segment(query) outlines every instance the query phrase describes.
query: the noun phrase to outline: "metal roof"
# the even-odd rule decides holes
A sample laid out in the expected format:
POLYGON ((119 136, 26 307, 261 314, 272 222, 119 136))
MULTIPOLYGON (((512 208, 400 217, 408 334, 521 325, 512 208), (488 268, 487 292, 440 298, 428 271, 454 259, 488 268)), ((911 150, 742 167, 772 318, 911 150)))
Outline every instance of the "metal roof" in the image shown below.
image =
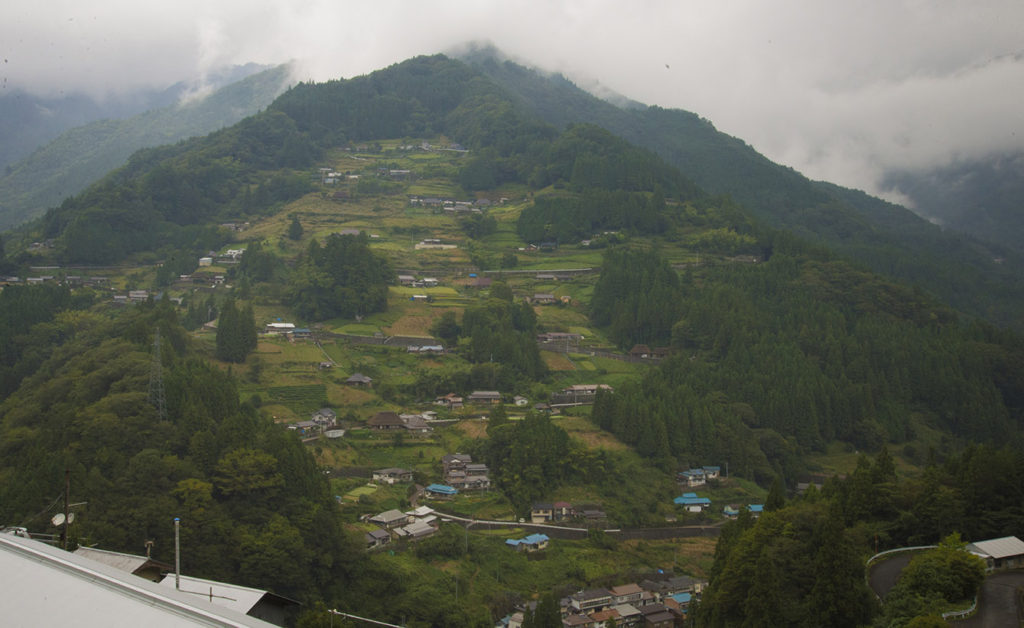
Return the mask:
POLYGON ((0 533, 0 580, 4 583, 0 603, 0 616, 5 626, 74 626, 78 628, 130 626, 145 626, 149 628, 176 628, 182 626, 244 627, 255 628, 273 625, 228 608, 216 606, 203 599, 149 581, 105 564, 29 539, 0 533))
POLYGON ((133 573, 142 568, 149 566, 167 571, 173 569, 173 566, 146 557, 82 546, 76 549, 74 554, 99 562, 129 573, 133 573))
POLYGON ((1024 554, 1024 541, 1014 536, 975 542, 969 545, 968 548, 973 548, 986 555, 994 559, 999 559, 1011 556, 1015 556, 1024 554))

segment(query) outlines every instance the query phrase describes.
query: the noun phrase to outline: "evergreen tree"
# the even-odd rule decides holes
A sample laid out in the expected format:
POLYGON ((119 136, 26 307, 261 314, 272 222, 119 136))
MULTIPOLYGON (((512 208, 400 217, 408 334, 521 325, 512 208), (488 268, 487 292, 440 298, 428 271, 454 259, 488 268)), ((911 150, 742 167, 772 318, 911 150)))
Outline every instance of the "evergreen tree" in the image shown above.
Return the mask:
POLYGON ((255 348, 257 339, 253 311, 250 305, 240 312, 233 299, 228 299, 223 306, 217 326, 215 355, 220 360, 239 363, 244 362, 248 354, 255 348))
POLYGON ((776 475, 771 485, 766 499, 765 506, 765 511, 773 511, 781 509, 785 504, 785 486, 781 475, 776 475))
POLYGON ((300 240, 304 232, 303 228, 299 220, 297 215, 293 215, 287 234, 289 239, 297 241, 300 240))

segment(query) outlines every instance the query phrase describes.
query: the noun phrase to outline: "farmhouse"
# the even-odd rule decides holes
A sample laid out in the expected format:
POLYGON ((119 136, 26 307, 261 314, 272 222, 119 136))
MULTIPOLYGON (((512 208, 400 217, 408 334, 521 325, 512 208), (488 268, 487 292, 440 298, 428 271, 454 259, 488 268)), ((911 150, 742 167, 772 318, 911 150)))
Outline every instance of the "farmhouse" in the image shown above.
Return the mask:
POLYGON ((406 514, 396 509, 392 509, 378 514, 368 519, 369 522, 380 526, 386 529, 392 529, 409 523, 410 519, 406 514))
POLYGON ((356 373, 345 380, 345 384, 361 387, 371 387, 373 379, 360 373, 356 373))
POLYGON ((501 404, 501 394, 496 391, 473 391, 468 397, 468 403, 487 404, 501 404))
POLYGON ((368 421, 368 426, 372 429, 382 431, 404 429, 406 424, 397 413, 386 411, 378 413, 368 421))

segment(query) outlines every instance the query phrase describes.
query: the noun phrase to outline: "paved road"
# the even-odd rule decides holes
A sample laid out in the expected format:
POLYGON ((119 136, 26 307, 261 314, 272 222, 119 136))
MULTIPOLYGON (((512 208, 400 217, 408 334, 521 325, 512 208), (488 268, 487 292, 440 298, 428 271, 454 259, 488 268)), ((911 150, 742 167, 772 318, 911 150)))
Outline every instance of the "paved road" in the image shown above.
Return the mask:
POLYGON ((874 563, 870 568, 869 577, 869 585, 879 598, 883 599, 893 587, 898 579, 903 568, 908 564, 913 556, 913 552, 897 553, 891 558, 874 563))
POLYGON ((1024 587, 1024 571, 1015 571, 990 575, 983 583, 979 594, 978 605, 978 612, 967 620, 951 622, 957 628, 1001 628, 1020 626, 1021 609, 1017 607, 1016 590, 1020 587, 1024 587))

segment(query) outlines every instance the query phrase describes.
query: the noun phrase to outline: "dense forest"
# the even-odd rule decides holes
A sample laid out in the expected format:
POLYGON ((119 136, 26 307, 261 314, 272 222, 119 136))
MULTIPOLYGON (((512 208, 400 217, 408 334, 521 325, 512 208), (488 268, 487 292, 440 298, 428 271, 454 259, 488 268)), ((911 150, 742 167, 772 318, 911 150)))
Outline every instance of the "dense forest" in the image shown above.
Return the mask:
MULTIPOLYGON (((111 315, 69 304, 35 312, 36 325, 13 340, 23 348, 12 369, 31 371, 0 406, 0 520, 37 526, 31 513, 46 512, 62 486, 65 470, 71 473, 74 501, 88 503, 88 513, 75 527, 72 541, 140 554, 148 540, 154 541, 154 558, 173 560, 173 515, 182 517, 183 566, 196 575, 268 588, 299 600, 321 599, 344 584, 353 565, 355 549, 342 529, 326 482, 309 453, 293 435, 259 416, 251 405, 241 403, 232 377, 194 355, 173 311, 165 302, 111 315), (148 396, 155 331, 159 330, 167 419, 163 421, 148 396), (39 361, 37 350, 51 354, 39 361)), ((0 298, 42 302, 48 289, 32 287, 26 295, 4 289, 0 298)))
POLYGON ((387 308, 387 286, 394 280, 394 274, 387 260, 370 250, 368 236, 364 233, 357 235, 331 235, 322 246, 315 240, 311 242, 307 255, 293 272, 289 296, 298 314, 305 319, 319 321, 335 317, 351 318, 359 315, 382 311, 387 308))
POLYGON ((972 540, 1005 536, 1018 531, 1024 520, 1019 482, 1024 469, 1024 459, 1017 448, 970 447, 943 463, 928 463, 922 478, 898 480, 889 451, 883 447, 873 459, 861 455, 856 470, 846 479, 832 478, 820 492, 812 486, 804 496, 765 507, 767 512, 755 521, 747 512, 724 526, 716 550, 709 588, 695 613, 698 626, 740 626, 749 617, 765 618, 768 625, 817 626, 903 625, 911 618, 935 615, 948 604, 964 603, 973 598, 984 576, 983 562, 964 550, 960 536, 972 540), (939 543, 937 548, 916 556, 881 608, 865 585, 863 559, 879 549, 939 543))
POLYGON ((1018 442, 1024 410, 1024 346, 1019 339, 982 324, 962 324, 953 312, 920 293, 857 270, 844 263, 786 249, 778 244, 767 263, 752 265, 731 264, 709 269, 699 282, 686 272, 679 281, 653 258, 611 252, 596 286, 591 310, 595 322, 629 330, 661 330, 636 339, 664 339, 669 332, 675 355, 641 382, 598 399, 592 418, 643 454, 659 460, 730 460, 739 472, 764 481, 773 473, 766 460, 793 480, 801 452, 815 450, 836 439, 873 451, 886 442, 906 442, 933 430, 983 442, 1018 442))

